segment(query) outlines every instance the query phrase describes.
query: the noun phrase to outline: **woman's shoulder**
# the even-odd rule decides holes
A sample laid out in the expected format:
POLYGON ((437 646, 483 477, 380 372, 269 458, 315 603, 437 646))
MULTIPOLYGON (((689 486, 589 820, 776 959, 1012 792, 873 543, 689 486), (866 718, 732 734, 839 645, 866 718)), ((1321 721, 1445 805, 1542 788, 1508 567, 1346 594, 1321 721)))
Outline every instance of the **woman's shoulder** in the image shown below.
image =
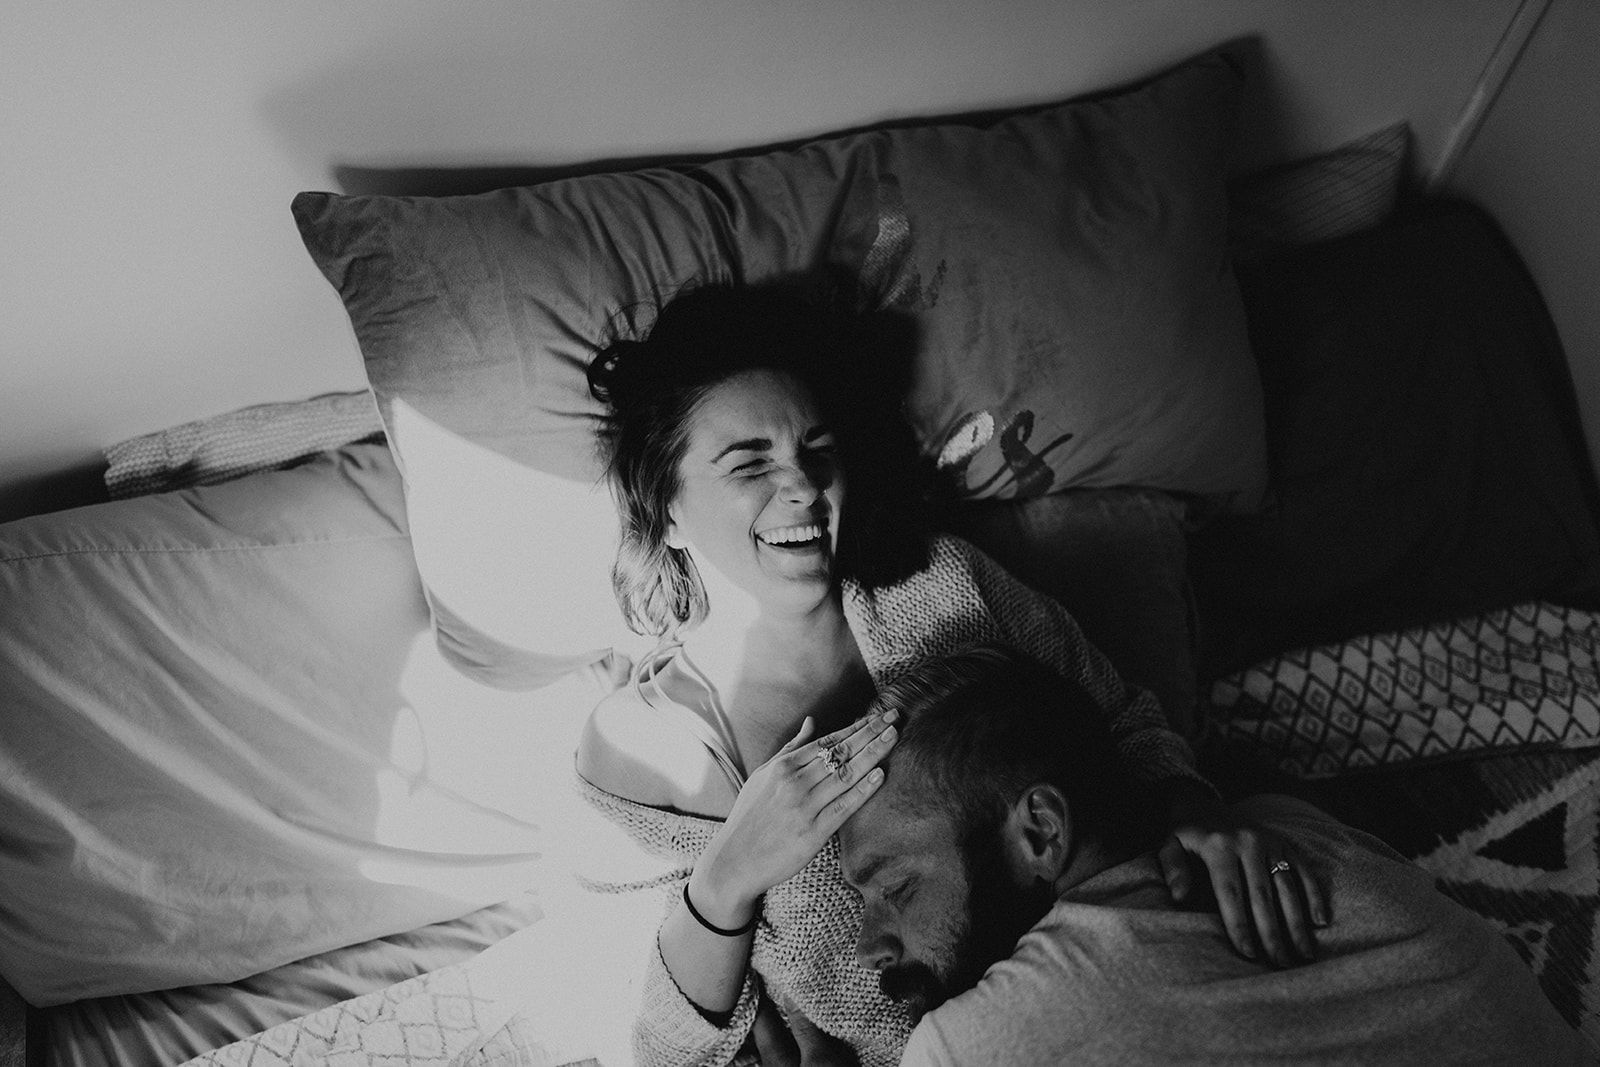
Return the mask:
POLYGON ((575 759, 577 775, 596 788, 636 804, 698 814, 716 815, 721 792, 716 787, 723 777, 715 772, 714 761, 698 738, 651 706, 632 685, 624 685, 601 700, 589 715, 580 734, 575 759))
POLYGON ((856 595, 868 600, 898 598, 959 590, 987 582, 1000 568, 987 554, 970 542, 952 534, 934 533, 927 537, 924 565, 893 583, 873 588, 857 586, 856 595))
POLYGON ((589 783, 606 792, 640 804, 664 807, 671 793, 668 777, 659 757, 673 748, 677 740, 669 723, 659 716, 631 685, 623 685, 602 699, 590 713, 580 734, 575 759, 576 772, 589 783))

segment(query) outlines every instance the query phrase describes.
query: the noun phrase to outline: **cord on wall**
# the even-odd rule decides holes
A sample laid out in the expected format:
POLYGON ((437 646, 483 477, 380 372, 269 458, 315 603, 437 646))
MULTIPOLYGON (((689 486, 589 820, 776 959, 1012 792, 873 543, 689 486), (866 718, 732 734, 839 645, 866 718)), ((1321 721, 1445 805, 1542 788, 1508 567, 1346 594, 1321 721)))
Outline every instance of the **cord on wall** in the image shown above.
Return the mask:
POLYGON ((1464 106, 1447 133, 1437 161, 1425 181, 1426 190, 1433 193, 1444 186, 1475 137, 1515 67, 1552 0, 1522 0, 1475 82, 1464 106))

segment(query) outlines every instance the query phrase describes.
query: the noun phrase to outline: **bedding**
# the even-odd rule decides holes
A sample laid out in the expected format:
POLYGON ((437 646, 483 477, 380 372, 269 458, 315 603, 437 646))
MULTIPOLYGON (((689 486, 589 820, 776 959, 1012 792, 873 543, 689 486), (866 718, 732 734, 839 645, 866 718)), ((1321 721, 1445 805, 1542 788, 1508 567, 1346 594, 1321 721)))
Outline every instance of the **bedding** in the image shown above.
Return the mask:
POLYGON ((203 488, 102 504, 0 526, 0 814, 0 974, 34 1006, 240 979, 320 952, 454 918, 520 894, 538 881, 549 834, 540 832, 539 741, 571 737, 596 691, 579 681, 538 706, 476 688, 437 657, 407 538, 398 477, 385 445, 355 444, 298 467, 203 488))
MULTIPOLYGON (((1056 122, 1096 131, 1086 158, 1106 163, 1147 133, 1198 168, 1183 246, 1219 270, 1197 315, 1248 331, 1205 350, 1227 367, 1205 416, 1235 454, 1160 484, 1063 446, 1031 461, 1058 433, 1041 420, 1000 430, 960 470, 971 493, 947 492, 938 519, 1070 608, 1125 673, 1155 690, 1227 789, 1296 792, 1397 846, 1507 933, 1565 1016, 1600 1046, 1595 817, 1596 496, 1559 346, 1536 292, 1490 219, 1466 205, 1401 198, 1406 133, 1392 126, 1317 159, 1232 181, 1219 227, 1214 153, 1233 104, 1232 68, 1210 56, 1131 90, 1042 109, 851 134, 777 151, 466 198, 301 198, 295 208, 303 238, 350 310, 374 391, 271 406, 174 428, 112 450, 113 502, 0 527, 0 975, 27 995, 46 1062, 92 1067, 107 1063, 622 1063, 635 960, 602 958, 588 933, 655 921, 573 892, 569 871, 586 844, 563 833, 571 749, 609 657, 630 649, 609 622, 610 502, 591 490, 578 359, 602 332, 635 326, 613 274, 629 278, 628 300, 649 298, 691 276, 844 260, 908 315, 1002 315, 990 293, 955 294, 994 279, 944 268, 895 236, 901 209, 934 250, 994 204, 928 221, 944 200, 1005 182, 980 166, 997 139, 1032 146, 1056 122), (496 552, 570 505, 581 553, 496 552), (905 160, 956 162, 964 181, 902 180, 905 160), (539 236, 505 230, 506 215, 537 208, 539 236), (1196 113, 1172 105, 1173 86, 1198 85, 1196 113), (641 243, 628 218, 644 219, 661 244, 641 243), (1258 390, 1235 388, 1241 351, 1258 390)), ((1133 205, 1078 189, 1114 225, 1157 239, 1133 205)), ((923 443, 942 450, 950 428, 932 419, 923 443)))
POLYGON ((346 444, 382 435, 382 422, 369 393, 332 393, 302 401, 258 405, 131 438, 106 449, 107 468, 103 476, 109 498, 113 500, 224 482, 252 472, 285 467, 346 444))
POLYGON ((1029 496, 1071 487, 1148 486, 1248 502, 1265 477, 1260 400, 1237 291, 1226 257, 1226 170, 1241 76, 1222 53, 1206 54, 1131 90, 998 116, 915 123, 821 139, 792 149, 722 158, 690 167, 598 174, 472 196, 395 197, 301 193, 293 211, 308 252, 343 299, 402 471, 418 562, 447 654, 474 678, 529 689, 618 648, 638 649, 611 613, 605 578, 616 531, 610 502, 592 487, 598 473, 590 432, 598 411, 582 372, 597 343, 647 327, 652 303, 698 280, 755 280, 829 268, 844 272, 866 305, 908 319, 918 338, 907 411, 948 492, 958 497, 1029 496))
POLYGON ((100 997, 38 1011, 37 1040, 52 1067, 124 1067, 175 1064, 334 1005, 379 993, 423 975, 458 965, 545 917, 538 893, 528 892, 462 917, 320 953, 234 982, 192 985, 145 993, 100 997))
POLYGON ((1220 738, 1300 777, 1326 777, 1381 765, 1452 757, 1484 750, 1539 746, 1585 748, 1600 745, 1600 613, 1543 602, 1530 603, 1406 630, 1358 635, 1341 642, 1295 650, 1215 681, 1207 697, 1206 720, 1220 738))
POLYGON ((1209 679, 1295 648, 1342 640, 1358 633, 1404 629, 1537 600, 1582 604, 1600 593, 1600 509, 1559 339, 1532 280, 1492 220, 1471 204, 1437 198, 1383 227, 1285 252, 1239 271, 1266 400, 1270 478, 1267 503, 1256 515, 1218 515, 1190 539, 1189 568, 1200 620, 1200 674, 1209 679))

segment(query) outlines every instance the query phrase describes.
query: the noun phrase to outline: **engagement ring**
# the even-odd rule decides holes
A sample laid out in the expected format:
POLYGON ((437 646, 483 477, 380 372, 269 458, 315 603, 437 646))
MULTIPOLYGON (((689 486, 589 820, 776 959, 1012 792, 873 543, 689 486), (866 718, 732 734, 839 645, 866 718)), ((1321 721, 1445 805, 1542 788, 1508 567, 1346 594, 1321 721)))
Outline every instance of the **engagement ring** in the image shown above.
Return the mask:
POLYGON ((824 747, 822 751, 822 757, 830 772, 843 781, 848 779, 850 754, 846 743, 842 741, 824 747))
POLYGON ((1280 860, 1273 863, 1269 869, 1269 875, 1274 876, 1284 873, 1290 872, 1292 869, 1291 864, 1285 860, 1280 860))

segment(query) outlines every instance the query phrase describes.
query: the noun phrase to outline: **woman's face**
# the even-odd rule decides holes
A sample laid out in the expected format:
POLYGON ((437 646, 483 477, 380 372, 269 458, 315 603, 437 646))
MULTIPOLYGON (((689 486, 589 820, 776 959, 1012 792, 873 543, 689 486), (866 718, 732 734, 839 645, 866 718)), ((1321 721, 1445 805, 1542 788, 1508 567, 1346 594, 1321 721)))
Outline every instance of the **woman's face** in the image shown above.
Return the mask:
POLYGON ((726 379, 708 392, 691 416, 686 450, 680 466, 680 490, 669 511, 668 545, 689 550, 698 568, 714 570, 765 607, 805 610, 833 592, 834 558, 844 485, 834 452, 834 440, 809 389, 792 375, 772 370, 751 370, 726 379))

